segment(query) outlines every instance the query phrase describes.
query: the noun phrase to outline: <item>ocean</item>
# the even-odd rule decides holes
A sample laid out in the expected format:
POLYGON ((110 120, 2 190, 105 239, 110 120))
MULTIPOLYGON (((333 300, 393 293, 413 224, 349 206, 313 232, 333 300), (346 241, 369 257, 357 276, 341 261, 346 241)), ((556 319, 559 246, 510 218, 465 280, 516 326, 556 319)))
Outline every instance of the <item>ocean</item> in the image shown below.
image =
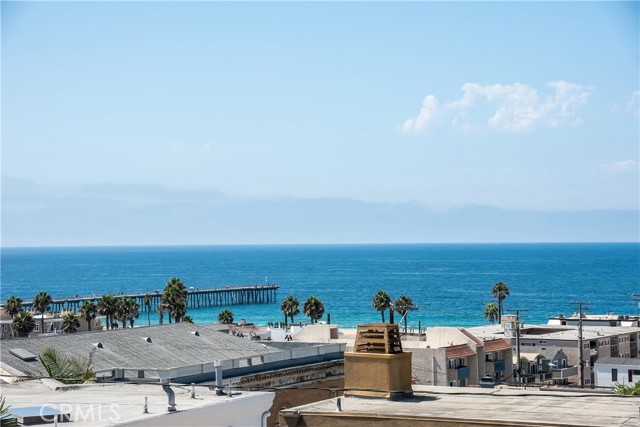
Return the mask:
MULTIPOLYGON (((419 310, 408 313, 408 324, 415 327, 421 322, 422 326, 472 326, 486 324, 483 313, 484 305, 492 300, 490 291, 494 283, 502 281, 510 286, 510 295, 505 301, 505 309, 525 309, 524 322, 545 324, 549 316, 574 314, 573 301, 589 301, 590 313, 638 314, 638 306, 631 294, 640 293, 640 245, 636 243, 570 244, 416 244, 228 246, 1 248, 1 300, 14 295, 30 301, 37 292, 45 290, 55 298, 67 296, 162 290, 166 281, 176 275, 189 287, 200 288, 231 285, 279 283, 278 302, 291 293, 302 302, 312 294, 324 301, 325 313, 330 313, 332 322, 344 327, 380 320, 380 314, 371 307, 372 296, 383 288, 395 299, 403 294, 410 297, 419 310)), ((189 310, 188 314, 198 323, 215 322, 220 311, 226 308, 232 311, 237 322, 241 319, 258 324, 284 320, 278 304, 228 306, 189 310)), ((147 324, 147 315, 142 312, 136 324, 147 324)), ((151 313, 152 323, 158 323, 157 314, 151 313)), ((309 320, 300 314, 295 322, 309 320)))

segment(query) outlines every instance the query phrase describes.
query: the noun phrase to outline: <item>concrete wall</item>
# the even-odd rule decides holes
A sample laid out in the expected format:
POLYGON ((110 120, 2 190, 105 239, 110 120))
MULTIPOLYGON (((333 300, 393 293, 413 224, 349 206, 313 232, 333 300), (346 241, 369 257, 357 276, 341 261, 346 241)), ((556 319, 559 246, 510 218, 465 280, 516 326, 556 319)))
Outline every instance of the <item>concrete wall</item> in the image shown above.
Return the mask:
POLYGON ((442 348, 431 348, 427 349, 413 349, 412 365, 413 375, 417 384, 428 385, 448 386, 447 367, 446 350, 442 348))

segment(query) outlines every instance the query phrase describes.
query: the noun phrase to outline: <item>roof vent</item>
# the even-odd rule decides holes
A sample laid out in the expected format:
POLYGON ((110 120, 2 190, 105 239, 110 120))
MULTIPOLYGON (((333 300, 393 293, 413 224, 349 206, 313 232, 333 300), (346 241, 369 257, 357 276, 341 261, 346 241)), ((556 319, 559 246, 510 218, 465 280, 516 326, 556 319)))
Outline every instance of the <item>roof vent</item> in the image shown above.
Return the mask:
POLYGON ((143 340, 149 343, 152 343, 152 341, 150 337, 143 337, 143 340))
POLYGON ((34 361, 36 360, 36 356, 26 350, 22 348, 17 348, 15 349, 11 349, 10 348, 9 353, 15 356, 24 361, 34 361))
POLYGON ((198 331, 195 331, 191 332, 191 333, 196 336, 200 336, 199 332, 198 331))
POLYGON ((103 344, 100 342, 92 344, 97 348, 103 348, 103 344))

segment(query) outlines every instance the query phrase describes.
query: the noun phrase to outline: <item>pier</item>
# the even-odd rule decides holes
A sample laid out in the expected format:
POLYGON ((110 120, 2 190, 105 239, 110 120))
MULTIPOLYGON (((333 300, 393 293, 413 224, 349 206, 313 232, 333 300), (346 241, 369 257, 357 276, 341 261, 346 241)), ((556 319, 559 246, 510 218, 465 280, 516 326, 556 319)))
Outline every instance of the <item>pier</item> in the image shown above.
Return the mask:
MULTIPOLYGON (((266 284, 262 285, 239 285, 211 288, 187 288, 187 308, 203 308, 219 306, 251 304, 268 304, 277 302, 277 290, 280 286, 276 284, 266 284)), ((92 301, 97 304, 102 295, 93 295, 89 296, 77 296, 61 298, 54 298, 49 310, 55 312, 66 311, 72 311, 76 313, 81 305, 86 301, 92 301)), ((149 308, 154 313, 161 301, 162 291, 156 290, 151 292, 110 294, 116 297, 126 297, 134 299, 140 306, 140 313, 146 312, 149 308), (150 296, 150 307, 144 304, 145 295, 150 296)), ((33 304, 32 302, 24 302, 21 306, 23 310, 30 310, 33 304)))

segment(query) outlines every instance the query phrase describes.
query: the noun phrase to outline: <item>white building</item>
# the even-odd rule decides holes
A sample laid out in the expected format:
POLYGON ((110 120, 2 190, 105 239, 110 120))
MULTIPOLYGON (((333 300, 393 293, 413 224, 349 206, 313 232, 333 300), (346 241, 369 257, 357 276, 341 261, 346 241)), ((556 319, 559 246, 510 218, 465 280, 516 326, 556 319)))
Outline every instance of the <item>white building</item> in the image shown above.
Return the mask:
POLYGON ((610 388, 617 384, 630 385, 634 384, 640 380, 640 359, 636 358, 606 357, 598 359, 594 365, 595 387, 602 388, 610 388))
POLYGON ((55 381, 48 379, 22 382, 14 384, 3 384, 3 395, 10 406, 9 412, 20 419, 28 413, 39 423, 45 421, 47 414, 56 411, 70 421, 69 425, 80 427, 114 425, 133 427, 180 426, 265 426, 275 394, 271 392, 235 392, 230 396, 220 396, 205 387, 184 386, 172 384, 167 388, 157 384, 96 384, 65 386, 55 381), (175 405, 170 409, 169 395, 173 395, 175 405))

